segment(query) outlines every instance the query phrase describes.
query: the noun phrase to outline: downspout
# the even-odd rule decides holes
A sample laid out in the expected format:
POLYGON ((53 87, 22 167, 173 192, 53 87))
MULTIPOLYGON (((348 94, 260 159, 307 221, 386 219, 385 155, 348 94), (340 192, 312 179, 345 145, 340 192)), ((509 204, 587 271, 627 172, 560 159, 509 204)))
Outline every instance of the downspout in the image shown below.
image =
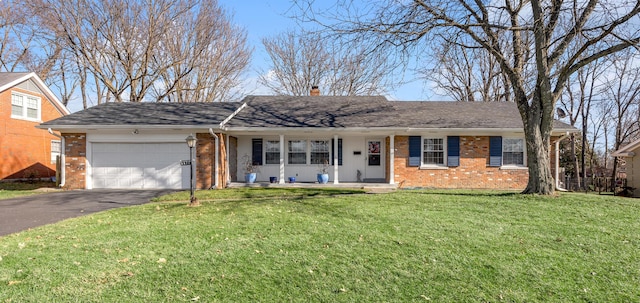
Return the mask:
POLYGON ((220 141, 219 143, 219 138, 214 132, 212 128, 209 128, 209 133, 214 137, 215 143, 214 142, 215 147, 214 156, 215 156, 214 169, 214 183, 211 189, 215 188, 217 189, 219 182, 218 183, 219 167, 219 162, 220 160, 219 156, 219 152, 220 146, 219 148, 220 141))
POLYGON ((48 127, 48 132, 52 135, 60 139, 61 144, 60 145, 60 165, 61 169, 60 176, 60 182, 59 187, 63 187, 64 186, 66 181, 65 156, 64 151, 65 141, 63 136, 55 134, 50 127, 49 129, 48 127))
POLYGON ((560 141, 561 141, 569 136, 569 135, 568 131, 566 134, 558 138, 555 143, 555 184, 556 190, 561 191, 567 191, 567 189, 563 188, 560 187, 559 182, 559 145, 560 141))

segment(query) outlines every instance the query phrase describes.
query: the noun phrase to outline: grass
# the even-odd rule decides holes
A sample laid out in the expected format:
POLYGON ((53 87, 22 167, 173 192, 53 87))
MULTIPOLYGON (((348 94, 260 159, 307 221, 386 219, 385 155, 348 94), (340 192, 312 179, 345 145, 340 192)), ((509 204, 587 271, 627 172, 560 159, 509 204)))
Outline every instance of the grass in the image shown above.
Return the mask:
POLYGON ((0 199, 6 199, 42 193, 35 190, 41 188, 54 188, 56 183, 50 182, 27 182, 17 181, 15 182, 0 182, 0 199))
POLYGON ((464 191, 403 191, 387 194, 355 194, 340 190, 313 190, 240 189, 198 192, 202 207, 186 207, 188 192, 164 197, 153 203, 94 214, 0 238, 0 302, 119 302, 125 298, 129 302, 242 302, 251 301, 274 302, 570 302, 640 302, 640 221, 638 200, 582 194, 563 194, 558 197, 525 196, 511 193, 464 191))

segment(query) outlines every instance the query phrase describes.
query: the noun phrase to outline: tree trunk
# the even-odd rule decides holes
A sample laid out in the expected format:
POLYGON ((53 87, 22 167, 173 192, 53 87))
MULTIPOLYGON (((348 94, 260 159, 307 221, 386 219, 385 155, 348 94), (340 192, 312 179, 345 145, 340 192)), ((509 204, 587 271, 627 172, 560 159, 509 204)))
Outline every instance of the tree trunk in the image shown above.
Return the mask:
POLYGON ((581 151, 581 167, 580 173, 578 176, 584 186, 585 193, 587 191, 587 187, 586 183, 587 179, 586 171, 587 141, 587 130, 588 132, 587 124, 586 120, 587 121, 586 117, 583 116, 582 134, 581 151))
POLYGON ((532 102, 529 106, 525 106, 526 95, 519 96, 518 100, 520 113, 523 120, 526 146, 527 152, 527 164, 529 173, 529 177, 527 186, 522 193, 525 194, 533 194, 550 195, 554 194, 555 188, 554 179, 551 171, 550 152, 550 141, 553 119, 552 111, 554 103, 549 90, 538 86, 534 94, 532 102))
POLYGON ((538 125, 529 125, 529 129, 525 132, 525 136, 527 151, 527 162, 529 174, 529 178, 527 186, 522 193, 525 194, 535 194, 550 195, 554 193, 555 187, 550 165, 551 164, 549 154, 549 139, 544 139, 539 127, 535 127, 538 125))

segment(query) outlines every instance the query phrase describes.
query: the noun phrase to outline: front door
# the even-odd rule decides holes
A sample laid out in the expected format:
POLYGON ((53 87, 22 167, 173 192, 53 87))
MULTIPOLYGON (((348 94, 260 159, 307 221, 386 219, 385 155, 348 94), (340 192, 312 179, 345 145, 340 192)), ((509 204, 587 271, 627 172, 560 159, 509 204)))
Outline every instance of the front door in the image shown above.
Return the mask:
POLYGON ((384 182, 385 176, 385 156, 384 154, 385 148, 383 139, 374 138, 366 139, 366 148, 367 152, 365 160, 365 174, 364 178, 366 182, 367 181, 384 182))

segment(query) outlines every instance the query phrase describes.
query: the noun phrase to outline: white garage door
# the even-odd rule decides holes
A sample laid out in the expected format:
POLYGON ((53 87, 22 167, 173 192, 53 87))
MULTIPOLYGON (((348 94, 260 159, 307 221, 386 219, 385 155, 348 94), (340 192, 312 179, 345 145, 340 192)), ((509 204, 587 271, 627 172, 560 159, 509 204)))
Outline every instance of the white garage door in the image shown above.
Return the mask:
POLYGON ((189 150, 185 143, 92 143, 92 182, 93 188, 149 189, 167 188, 172 189, 184 189, 189 188, 189 166, 180 166, 180 160, 189 160, 189 150))

